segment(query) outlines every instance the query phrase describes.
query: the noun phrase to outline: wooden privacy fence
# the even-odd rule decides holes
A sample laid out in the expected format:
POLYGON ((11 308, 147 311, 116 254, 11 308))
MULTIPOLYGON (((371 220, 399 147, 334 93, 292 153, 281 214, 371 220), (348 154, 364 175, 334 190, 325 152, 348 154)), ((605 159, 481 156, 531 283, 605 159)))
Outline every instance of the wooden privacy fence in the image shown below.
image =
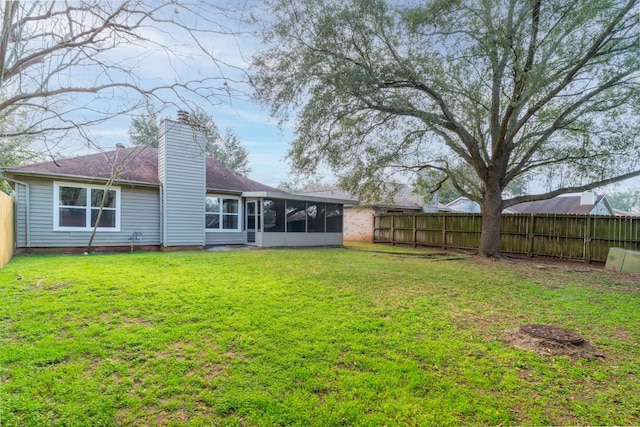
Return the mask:
POLYGON ((14 224, 14 200, 4 192, 0 191, 0 268, 10 261, 13 255, 15 245, 14 224))
MULTIPOLYGON (((636 251, 640 250, 640 217, 623 217, 579 215, 531 214, 502 214, 500 243, 503 253, 525 254, 529 256, 548 256, 586 261, 606 261, 610 247, 619 247, 636 251)), ((451 213, 426 213, 422 214, 397 214, 377 215, 374 219, 374 243, 408 244, 463 249, 475 249, 479 247, 482 219, 481 214, 451 213)))

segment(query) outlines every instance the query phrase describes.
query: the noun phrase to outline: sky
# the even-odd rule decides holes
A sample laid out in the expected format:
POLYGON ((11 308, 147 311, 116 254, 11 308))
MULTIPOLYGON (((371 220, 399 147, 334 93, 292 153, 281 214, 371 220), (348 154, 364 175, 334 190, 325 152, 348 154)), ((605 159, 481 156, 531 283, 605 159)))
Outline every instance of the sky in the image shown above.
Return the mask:
MULTIPOLYGON (((215 23, 193 23, 206 28, 225 25, 225 30, 242 35, 227 35, 204 32, 199 34, 197 42, 210 51, 215 58, 228 65, 219 67, 204 55, 187 33, 174 30, 164 31, 146 27, 144 35, 156 43, 155 49, 144 46, 122 46, 109 52, 115 63, 124 58, 135 63, 133 74, 152 85, 206 77, 220 77, 220 71, 227 79, 226 84, 244 94, 231 97, 220 97, 217 104, 199 103, 195 96, 192 102, 204 109, 214 120, 221 130, 231 127, 249 153, 249 166, 252 170, 249 178, 268 185, 274 186, 294 179, 286 160, 286 154, 294 135, 292 122, 280 128, 265 107, 256 104, 249 99, 250 88, 244 84, 233 83, 243 78, 237 69, 247 69, 251 57, 262 48, 259 39, 248 34, 251 28, 224 15, 214 15, 215 23)), ((131 144, 127 133, 132 116, 122 115, 91 129, 91 136, 105 150, 115 148, 116 144, 131 144)), ((81 144, 71 144, 64 148, 63 154, 68 155, 86 154, 87 149, 81 144)), ((640 179, 636 179, 612 188, 623 191, 640 187, 640 179)), ((176 118, 178 107, 174 105, 161 111, 161 117, 176 118)), ((528 190, 534 193, 541 190, 533 183, 528 190)), ((325 180, 330 181, 334 178, 325 172, 325 180)), ((246 16, 251 7, 245 6, 243 12, 246 16)), ((212 83, 222 85, 224 81, 217 79, 212 83)), ((224 7, 224 0, 215 3, 224 7)), ((228 5, 237 4, 229 0, 228 5)))
MULTIPOLYGON (((234 82, 244 78, 238 69, 247 69, 250 59, 261 47, 259 39, 249 34, 250 28, 237 20, 214 14, 216 25, 195 23, 197 27, 219 31, 218 25, 225 25, 224 31, 237 34, 233 35, 216 34, 205 32, 198 34, 198 42, 226 65, 215 64, 203 54, 187 33, 175 29, 165 32, 150 28, 144 29, 144 35, 156 43, 157 47, 123 46, 108 52, 114 62, 134 60, 135 64, 133 73, 150 86, 158 85, 175 81, 214 77, 213 86, 225 84, 239 92, 232 97, 222 96, 214 100, 215 105, 186 93, 193 105, 201 108, 212 117, 221 131, 232 129, 249 153, 249 178, 274 187, 283 182, 293 180, 285 157, 293 136, 292 126, 278 126, 276 120, 271 118, 267 109, 250 100, 251 91, 248 85, 234 82)), ((104 150, 114 149, 117 144, 131 145, 127 132, 133 115, 123 115, 91 128, 90 133, 92 139, 104 150)), ((82 141, 71 141, 61 146, 61 154, 67 156, 86 154, 89 150, 82 141)), ((161 110, 160 117, 176 119, 178 106, 173 105, 161 110)), ((241 12, 245 17, 250 9, 246 5, 241 12)), ((226 7, 223 2, 217 0, 216 4, 226 7)), ((235 2, 228 3, 235 6, 235 2)))
MULTIPOLYGON (((211 116, 221 130, 231 127, 249 153, 249 166, 253 171, 247 176, 256 181, 275 187, 282 182, 292 181, 292 177, 286 161, 286 153, 293 136, 293 130, 289 127, 280 128, 274 120, 270 118, 269 113, 259 106, 248 101, 242 101, 234 100, 232 105, 205 109, 211 116)), ((112 149, 119 143, 130 145, 129 137, 127 133, 130 123, 130 116, 124 116, 119 119, 111 121, 95 128, 92 133, 101 143, 101 147, 105 149, 112 149)), ((176 118, 177 108, 168 108, 160 115, 172 119, 176 118)), ((74 155, 85 153, 86 149, 79 145, 66 152, 74 155)))

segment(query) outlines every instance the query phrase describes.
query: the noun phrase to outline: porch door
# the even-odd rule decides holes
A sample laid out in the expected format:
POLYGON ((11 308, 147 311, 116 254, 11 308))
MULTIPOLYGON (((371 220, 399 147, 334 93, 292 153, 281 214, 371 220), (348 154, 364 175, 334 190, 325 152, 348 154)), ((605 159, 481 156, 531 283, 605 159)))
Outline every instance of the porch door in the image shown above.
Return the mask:
POLYGON ((261 222, 261 213, 259 200, 253 199, 248 199, 246 202, 246 210, 245 208, 246 216, 245 220, 247 235, 247 243, 256 243, 256 232, 260 232, 261 222))

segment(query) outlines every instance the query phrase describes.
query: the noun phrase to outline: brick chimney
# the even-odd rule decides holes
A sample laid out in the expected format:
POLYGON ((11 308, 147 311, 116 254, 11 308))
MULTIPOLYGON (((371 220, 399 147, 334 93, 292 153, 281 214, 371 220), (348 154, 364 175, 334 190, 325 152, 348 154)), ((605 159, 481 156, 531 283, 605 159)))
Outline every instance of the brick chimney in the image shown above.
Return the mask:
POLYGON ((180 123, 185 124, 189 124, 189 112, 184 110, 178 110, 177 115, 177 121, 180 123))

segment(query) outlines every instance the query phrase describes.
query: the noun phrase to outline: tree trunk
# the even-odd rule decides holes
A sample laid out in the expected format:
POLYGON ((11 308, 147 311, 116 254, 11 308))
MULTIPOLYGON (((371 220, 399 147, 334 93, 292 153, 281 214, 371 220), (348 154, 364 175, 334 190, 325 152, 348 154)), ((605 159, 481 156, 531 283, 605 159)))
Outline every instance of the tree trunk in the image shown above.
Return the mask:
POLYGON ((113 183, 113 175, 105 185, 103 189, 103 193, 100 204, 98 214, 96 218, 88 244, 86 253, 89 254, 92 250, 92 246, 94 239, 96 235, 97 229, 100 222, 104 207, 109 191, 113 183))
POLYGON ((486 185, 482 209, 482 225, 479 252, 483 256, 488 257, 501 258, 502 254, 500 246, 500 231, 502 208, 502 194, 499 185, 486 185))

